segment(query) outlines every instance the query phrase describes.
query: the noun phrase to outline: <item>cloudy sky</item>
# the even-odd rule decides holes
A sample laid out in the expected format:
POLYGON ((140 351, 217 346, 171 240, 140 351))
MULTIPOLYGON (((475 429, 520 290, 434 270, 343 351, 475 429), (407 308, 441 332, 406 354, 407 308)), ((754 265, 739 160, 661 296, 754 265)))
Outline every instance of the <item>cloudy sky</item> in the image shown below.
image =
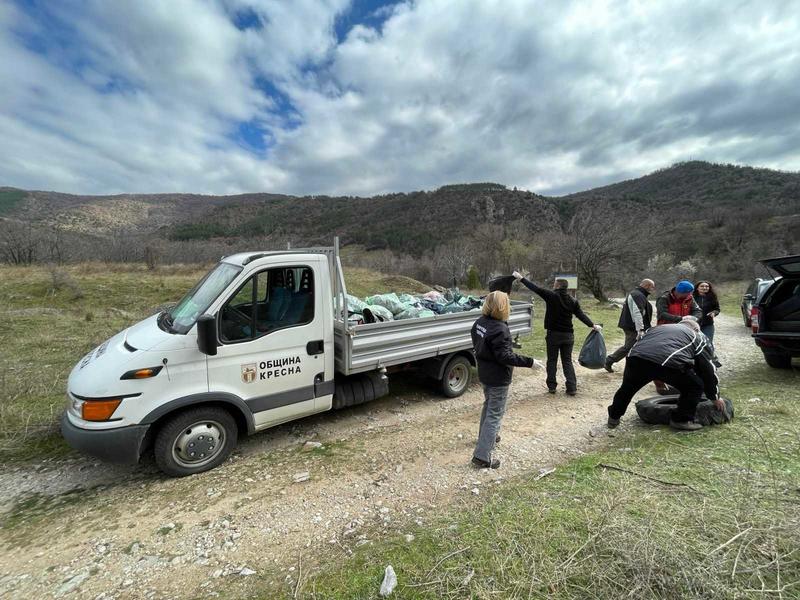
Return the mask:
POLYGON ((550 194, 566 193, 640 175, 681 160, 700 159, 800 171, 800 2, 666 1, 425 0, 390 2, 375 0, 0 0, 0 185, 78 193, 163 192, 231 193, 261 191, 301 194, 369 194, 434 188, 447 183, 492 181, 550 194))

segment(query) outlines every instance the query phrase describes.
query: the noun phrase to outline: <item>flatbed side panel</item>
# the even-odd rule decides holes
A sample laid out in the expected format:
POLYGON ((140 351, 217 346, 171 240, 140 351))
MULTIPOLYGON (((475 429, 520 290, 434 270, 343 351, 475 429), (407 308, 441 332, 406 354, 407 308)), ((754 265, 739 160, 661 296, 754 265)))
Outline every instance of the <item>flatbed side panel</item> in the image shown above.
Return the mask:
MULTIPOLYGON (((352 334, 347 334, 339 322, 335 330, 336 370, 347 375, 434 357, 473 348, 470 333, 473 324, 481 314, 479 310, 462 313, 357 326, 352 329, 352 334), (350 357, 348 365, 345 359, 346 355, 350 357)), ((532 304, 514 302, 509 324, 512 335, 531 333, 532 304)))

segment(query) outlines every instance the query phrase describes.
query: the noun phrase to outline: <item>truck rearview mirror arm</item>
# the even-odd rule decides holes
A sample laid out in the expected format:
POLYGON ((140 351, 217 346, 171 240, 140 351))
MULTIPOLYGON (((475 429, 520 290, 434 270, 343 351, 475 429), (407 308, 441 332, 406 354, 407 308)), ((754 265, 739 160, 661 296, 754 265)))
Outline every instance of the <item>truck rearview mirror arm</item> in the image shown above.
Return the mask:
POLYGON ((216 331, 216 321, 214 315, 203 315, 197 319, 197 342, 199 351, 209 356, 216 356, 218 345, 216 331))

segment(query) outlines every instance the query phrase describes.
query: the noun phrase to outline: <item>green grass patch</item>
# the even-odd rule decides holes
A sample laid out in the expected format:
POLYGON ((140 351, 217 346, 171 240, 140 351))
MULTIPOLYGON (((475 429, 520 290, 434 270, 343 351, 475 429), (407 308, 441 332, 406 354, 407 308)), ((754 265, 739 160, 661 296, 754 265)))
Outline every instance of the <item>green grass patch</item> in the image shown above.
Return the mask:
POLYGON ((735 402, 737 417, 731 425, 708 428, 693 434, 680 434, 663 427, 635 427, 622 431, 605 449, 571 461, 543 480, 524 477, 505 483, 485 498, 464 501, 426 526, 407 528, 416 538, 409 544, 400 536, 355 549, 352 558, 341 558, 303 583, 299 591, 305 597, 339 599, 376 598, 385 566, 392 564, 400 581, 393 598, 584 598, 588 597, 683 598, 713 598, 800 597, 800 405, 798 372, 777 372, 762 365, 727 382, 723 392, 735 402))

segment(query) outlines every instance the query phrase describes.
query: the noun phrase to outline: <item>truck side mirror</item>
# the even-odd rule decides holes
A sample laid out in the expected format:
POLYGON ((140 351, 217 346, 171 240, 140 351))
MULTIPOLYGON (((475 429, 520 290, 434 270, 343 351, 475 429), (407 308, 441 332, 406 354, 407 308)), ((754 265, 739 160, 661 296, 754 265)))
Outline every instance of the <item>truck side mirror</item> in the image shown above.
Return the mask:
POLYGON ((199 351, 209 356, 216 356, 218 345, 216 331, 216 321, 214 315, 201 315, 197 321, 197 342, 199 351))

